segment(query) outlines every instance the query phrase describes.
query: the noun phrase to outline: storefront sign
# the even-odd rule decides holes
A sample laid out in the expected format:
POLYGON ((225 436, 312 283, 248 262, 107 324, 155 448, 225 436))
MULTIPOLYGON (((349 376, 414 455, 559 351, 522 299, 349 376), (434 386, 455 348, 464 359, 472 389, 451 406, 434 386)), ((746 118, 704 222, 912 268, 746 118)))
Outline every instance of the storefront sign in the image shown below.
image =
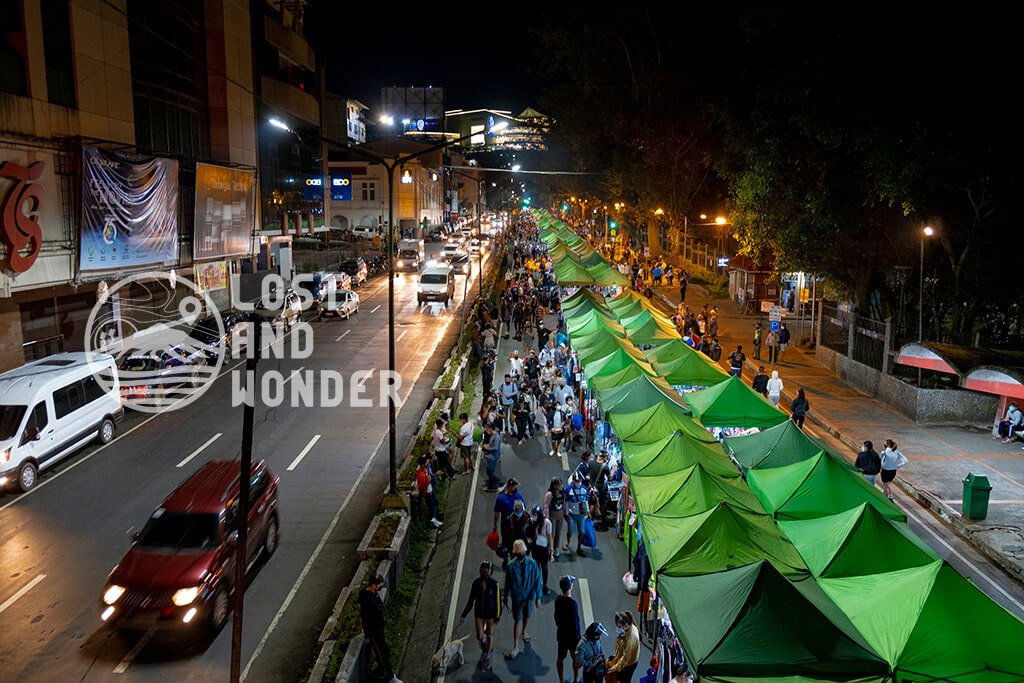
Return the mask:
POLYGON ((324 180, 322 176, 310 176, 303 179, 302 184, 303 198, 308 201, 323 201, 323 186, 324 180))
POLYGON ((338 201, 348 201, 352 200, 352 177, 350 173, 346 173, 336 172, 331 175, 331 200, 338 201))
POLYGON ((42 233, 39 223, 39 216, 44 197, 43 187, 36 183, 40 178, 45 167, 45 162, 37 161, 26 166, 10 161, 4 161, 0 166, 0 179, 11 181, 0 203, 0 238, 6 248, 3 266, 12 273, 23 273, 31 268, 39 254, 42 246, 42 233))
POLYGON ((79 250, 79 270, 84 271, 101 271, 175 263, 178 259, 178 161, 170 159, 135 155, 85 146, 82 155, 82 223, 79 250))
POLYGON ((199 292, 209 292, 228 288, 228 265, 226 261, 215 261, 193 265, 194 281, 199 292))
POLYGON ((244 256, 251 255, 253 250, 253 231, 255 218, 254 171, 202 163, 196 164, 195 223, 193 243, 193 255, 195 260, 244 256))

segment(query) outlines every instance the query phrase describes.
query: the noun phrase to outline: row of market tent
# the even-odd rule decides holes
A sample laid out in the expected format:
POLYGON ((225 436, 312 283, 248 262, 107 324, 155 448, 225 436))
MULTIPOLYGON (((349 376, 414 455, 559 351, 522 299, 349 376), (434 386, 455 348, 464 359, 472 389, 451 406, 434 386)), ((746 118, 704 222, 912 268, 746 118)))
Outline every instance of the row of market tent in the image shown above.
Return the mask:
POLYGON ((542 240, 547 244, 561 287, 580 287, 561 301, 566 328, 601 414, 619 439, 628 486, 628 507, 635 509, 637 524, 625 530, 631 553, 642 539, 654 573, 654 584, 693 672, 706 681, 1024 681, 1024 625, 958 573, 909 530, 904 513, 844 460, 804 433, 778 409, 683 342, 671 321, 649 300, 628 289, 607 298, 597 288, 628 286, 628 282, 579 235, 544 211, 534 211, 542 240), (719 440, 711 433, 723 429, 761 430, 719 440))

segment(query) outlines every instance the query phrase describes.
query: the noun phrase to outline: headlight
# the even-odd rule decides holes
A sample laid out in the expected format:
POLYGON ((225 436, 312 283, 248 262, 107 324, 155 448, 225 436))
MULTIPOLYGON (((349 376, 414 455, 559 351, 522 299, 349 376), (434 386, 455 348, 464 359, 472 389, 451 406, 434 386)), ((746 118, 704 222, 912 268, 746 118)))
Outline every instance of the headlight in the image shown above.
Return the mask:
POLYGON ((103 602, 108 605, 113 605, 124 593, 126 589, 123 587, 112 583, 106 590, 103 595, 103 602))
POLYGON ((192 587, 177 590, 172 597, 172 602, 177 606, 185 606, 193 603, 199 594, 199 587, 192 587))

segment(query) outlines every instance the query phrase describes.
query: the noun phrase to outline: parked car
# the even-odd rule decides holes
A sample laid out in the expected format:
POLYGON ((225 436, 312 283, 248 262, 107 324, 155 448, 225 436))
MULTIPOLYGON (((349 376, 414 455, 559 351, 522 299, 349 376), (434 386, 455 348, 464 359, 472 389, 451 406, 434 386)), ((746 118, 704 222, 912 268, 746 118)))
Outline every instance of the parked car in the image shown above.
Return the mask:
POLYGON ((311 292, 314 298, 314 305, 327 296, 328 292, 334 292, 337 288, 337 283, 333 272, 325 271, 318 271, 313 274, 313 278, 311 286, 311 292))
POLYGON ((76 352, 52 355, 0 374, 0 490, 10 485, 27 492, 37 484, 40 473, 94 440, 104 444, 114 440, 116 425, 124 418, 118 378, 113 356, 76 352))
POLYGON ((352 288, 352 278, 348 273, 341 271, 334 272, 336 287, 337 290, 347 290, 352 288))
POLYGON ((176 387, 195 386, 201 382, 205 374, 212 372, 206 350, 192 351, 178 347, 168 349, 158 350, 130 349, 118 357, 117 364, 121 399, 126 400, 157 399, 167 397, 176 387))
POLYGON ((255 307, 255 315, 265 320, 269 320, 274 326, 281 326, 288 331, 294 324, 300 320, 302 310, 300 297, 290 288, 284 292, 282 304, 281 298, 276 295, 258 301, 255 307))
POLYGON ((417 288, 417 299, 419 304, 430 301, 442 301, 447 307, 454 295, 454 274, 453 269, 449 264, 428 266, 420 275, 419 282, 417 288))
POLYGON ((319 315, 321 318, 329 316, 335 316, 343 318, 347 320, 352 315, 358 312, 360 298, 358 294, 350 290, 339 290, 328 296, 319 303, 319 315))
MULTIPOLYGON (((209 461, 169 495, 137 534, 132 535, 132 546, 108 576, 100 595, 101 620, 117 628, 128 629, 203 629, 212 637, 224 625, 230 613, 238 532, 239 464, 237 460, 209 461)), ((251 467, 246 565, 252 565, 261 553, 266 559, 274 554, 279 542, 278 481, 263 461, 251 467)))
POLYGON ((352 228, 352 232, 355 236, 364 238, 371 239, 378 235, 383 231, 377 226, 363 226, 359 225, 352 228))
POLYGON ((368 269, 367 264, 361 257, 347 258, 341 262, 340 269, 349 275, 353 286, 358 286, 365 282, 368 277, 368 269))
POLYGON ((262 320, 251 311, 226 311, 221 314, 221 326, 218 326, 215 316, 207 316, 196 322, 189 331, 189 335, 205 347, 207 362, 214 363, 222 348, 229 354, 233 348, 241 348, 245 343, 248 332, 252 324, 257 324, 262 320))

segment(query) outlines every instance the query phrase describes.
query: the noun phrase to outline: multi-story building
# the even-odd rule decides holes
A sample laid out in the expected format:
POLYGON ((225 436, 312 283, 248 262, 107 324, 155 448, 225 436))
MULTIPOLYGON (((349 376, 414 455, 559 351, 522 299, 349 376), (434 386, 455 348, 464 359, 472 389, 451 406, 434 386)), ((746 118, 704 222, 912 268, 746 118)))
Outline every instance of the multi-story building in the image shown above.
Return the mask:
POLYGON ((369 108, 364 104, 354 99, 331 93, 325 93, 323 126, 327 139, 334 141, 349 142, 353 144, 364 144, 367 140, 367 134, 366 115, 369 108))
POLYGON ((470 136, 465 146, 468 152, 489 152, 499 150, 528 151, 546 151, 545 135, 552 124, 549 118, 532 108, 528 108, 515 117, 510 111, 482 108, 469 110, 457 109, 445 111, 445 130, 456 137, 470 136), (506 122, 505 127, 493 133, 489 132, 497 123, 506 122))
POLYGON ((86 322, 100 290, 128 273, 144 270, 177 271, 192 278, 194 266, 211 265, 224 275, 254 253, 253 224, 257 219, 253 191, 257 153, 250 13, 252 0, 10 0, 0 4, 0 232, 0 371, 54 351, 82 349, 86 322), (118 182, 113 166, 152 163, 155 195, 161 198, 159 229, 121 230, 109 184, 118 182))

